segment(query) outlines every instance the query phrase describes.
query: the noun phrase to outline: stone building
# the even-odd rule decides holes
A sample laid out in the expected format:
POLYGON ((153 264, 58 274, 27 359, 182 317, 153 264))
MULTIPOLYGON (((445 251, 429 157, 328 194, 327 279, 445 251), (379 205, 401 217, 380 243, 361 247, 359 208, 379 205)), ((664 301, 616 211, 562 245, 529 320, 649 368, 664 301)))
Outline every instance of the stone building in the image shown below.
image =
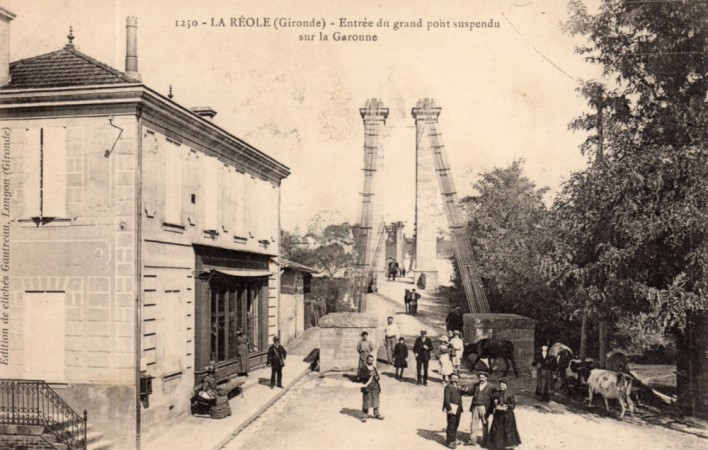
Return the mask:
MULTIPOLYGON (((164 421, 188 413, 191 392, 209 364, 215 362, 220 379, 237 372, 234 338, 239 329, 251 339, 251 366, 264 364, 269 340, 278 333, 279 270, 273 261, 279 250, 280 182, 290 174, 287 167, 215 124, 211 107, 187 108, 142 83, 138 71, 136 18, 128 18, 125 72, 117 70, 78 51, 70 33, 67 44, 57 51, 10 63, 6 38, 0 53, 0 115, 11 167, 3 176, 12 192, 6 229, 10 236, 9 287, 9 361, 0 378, 45 380, 76 411, 88 410, 90 422, 107 433, 119 448, 131 448, 164 421)), ((0 35, 8 36, 12 13, 1 10, 0 35)))
POLYGON ((280 258, 280 314, 279 329, 281 342, 285 347, 290 342, 300 338, 305 330, 305 314, 306 302, 311 298, 313 274, 320 273, 317 269, 282 258, 280 258))

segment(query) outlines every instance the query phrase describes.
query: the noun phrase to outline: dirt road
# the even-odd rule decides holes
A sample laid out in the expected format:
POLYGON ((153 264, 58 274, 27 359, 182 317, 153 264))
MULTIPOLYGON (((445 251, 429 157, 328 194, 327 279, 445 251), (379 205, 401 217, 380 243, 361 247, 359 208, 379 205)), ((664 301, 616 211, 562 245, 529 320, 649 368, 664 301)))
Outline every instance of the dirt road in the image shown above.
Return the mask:
MULTIPOLYGON (((343 374, 329 374, 320 379, 316 373, 305 378, 256 421, 227 445, 225 449, 391 449, 398 448, 410 450, 444 449, 445 414, 441 411, 443 387, 439 381, 437 361, 431 361, 432 382, 428 387, 416 386, 414 369, 407 369, 403 383, 394 379, 392 368, 380 363, 382 375, 381 413, 386 417, 382 421, 370 419, 366 424, 360 421, 361 394, 358 385, 343 374)), ((519 449, 603 449, 620 447, 624 450, 641 449, 691 449, 708 448, 708 432, 698 424, 651 420, 651 414, 621 422, 617 420, 619 406, 611 402, 612 414, 606 414, 600 400, 592 410, 580 401, 566 405, 552 401, 548 404, 540 404, 530 393, 532 382, 527 374, 517 379, 511 377, 511 387, 517 394, 517 422, 523 443, 519 449)), ((430 328, 430 322, 424 323, 420 319, 440 323, 440 317, 426 316, 424 307, 420 318, 397 314, 403 334, 416 334, 420 327, 430 328)), ((378 313, 383 321, 386 315, 401 309, 393 303, 372 297, 369 301, 369 309, 378 313)), ((470 415, 465 412, 462 419, 460 439, 468 439, 470 415)), ((464 373, 462 383, 471 383, 477 379, 472 374, 464 373)), ((389 286, 381 291, 387 294, 396 290, 389 286)), ((464 398, 465 409, 469 409, 469 398, 464 398)), ((494 384, 500 375, 496 374, 491 379, 494 384)))

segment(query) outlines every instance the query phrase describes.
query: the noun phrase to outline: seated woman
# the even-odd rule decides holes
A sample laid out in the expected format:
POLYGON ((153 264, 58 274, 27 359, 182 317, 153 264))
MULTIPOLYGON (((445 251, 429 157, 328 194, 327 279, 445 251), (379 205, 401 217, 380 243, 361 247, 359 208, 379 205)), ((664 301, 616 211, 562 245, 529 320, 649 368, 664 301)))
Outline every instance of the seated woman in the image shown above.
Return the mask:
POLYGON ((210 365, 206 367, 207 375, 203 378, 201 386, 197 390, 196 395, 200 400, 211 403, 215 403, 218 396, 218 392, 216 379, 215 374, 215 367, 210 365))

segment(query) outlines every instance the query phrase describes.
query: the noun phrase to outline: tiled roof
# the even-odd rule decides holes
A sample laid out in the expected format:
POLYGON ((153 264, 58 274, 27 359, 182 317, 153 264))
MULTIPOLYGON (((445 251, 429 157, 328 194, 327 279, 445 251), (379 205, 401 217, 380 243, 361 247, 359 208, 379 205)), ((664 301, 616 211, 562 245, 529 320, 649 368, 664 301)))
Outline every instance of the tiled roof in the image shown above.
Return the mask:
POLYGON ((285 268, 289 268, 295 270, 312 273, 319 273, 320 271, 312 267, 302 264, 291 261, 281 257, 280 260, 280 265, 285 268))
POLYGON ((57 51, 17 61, 10 64, 11 82, 1 87, 0 89, 18 89, 79 86, 130 83, 137 82, 119 71, 80 52, 72 45, 66 45, 65 47, 57 51))

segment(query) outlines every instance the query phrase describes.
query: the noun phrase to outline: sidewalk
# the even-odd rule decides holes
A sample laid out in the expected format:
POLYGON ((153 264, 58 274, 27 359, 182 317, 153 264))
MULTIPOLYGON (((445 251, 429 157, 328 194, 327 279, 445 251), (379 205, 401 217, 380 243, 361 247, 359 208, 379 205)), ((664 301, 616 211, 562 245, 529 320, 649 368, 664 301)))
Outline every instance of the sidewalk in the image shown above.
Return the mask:
POLYGON ((265 367, 251 371, 247 380, 243 387, 244 397, 237 396, 228 401, 233 414, 225 419, 217 420, 205 417, 186 416, 170 423, 156 439, 143 443, 142 450, 172 450, 219 449, 245 428, 309 372, 310 363, 302 361, 313 349, 319 347, 319 328, 312 328, 307 330, 301 339, 289 348, 283 375, 284 389, 270 389, 270 367, 265 367))

